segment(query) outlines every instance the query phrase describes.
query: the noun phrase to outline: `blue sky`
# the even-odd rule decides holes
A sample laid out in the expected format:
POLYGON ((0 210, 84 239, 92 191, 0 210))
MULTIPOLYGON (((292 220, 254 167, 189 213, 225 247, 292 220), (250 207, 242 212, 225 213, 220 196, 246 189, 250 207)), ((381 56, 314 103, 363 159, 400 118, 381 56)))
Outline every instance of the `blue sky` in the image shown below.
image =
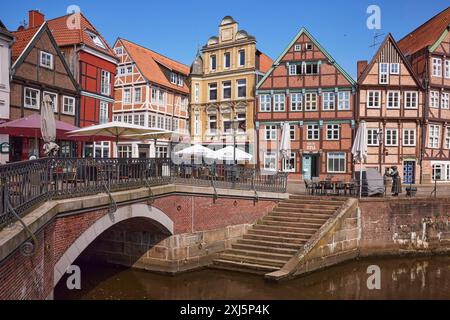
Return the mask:
POLYGON ((239 23, 240 27, 256 37, 259 49, 275 60, 303 25, 305 26, 330 53, 345 70, 355 77, 357 60, 370 60, 375 52, 375 48, 369 48, 373 42, 374 30, 370 30, 366 27, 367 7, 373 3, 381 8, 381 34, 391 33, 398 40, 448 6, 448 0, 371 0, 308 1, 300 0, 229 0, 225 1, 205 0, 145 0, 68 0, 23 0, 3 2, 0 18, 9 29, 16 29, 20 22, 27 19, 29 9, 40 9, 49 19, 66 14, 67 6, 78 5, 87 18, 93 23, 111 45, 120 36, 147 47, 189 65, 194 58, 198 46, 205 44, 208 38, 218 33, 218 25, 224 16, 231 15, 239 23))

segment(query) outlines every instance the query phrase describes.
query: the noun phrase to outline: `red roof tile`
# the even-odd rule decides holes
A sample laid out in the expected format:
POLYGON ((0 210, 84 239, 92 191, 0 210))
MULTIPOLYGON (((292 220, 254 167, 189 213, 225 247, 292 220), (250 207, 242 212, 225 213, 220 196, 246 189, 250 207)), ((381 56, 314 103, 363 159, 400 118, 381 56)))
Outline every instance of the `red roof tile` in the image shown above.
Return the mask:
POLYGON ((269 71, 273 64, 273 60, 269 57, 263 53, 261 51, 260 57, 259 68, 261 72, 265 73, 269 71))
POLYGON ((13 32, 12 33, 16 40, 12 47, 12 54, 11 52, 13 64, 16 60, 17 60, 22 53, 27 47, 30 42, 33 38, 35 34, 39 31, 41 27, 35 27, 33 28, 25 29, 21 31, 17 31, 13 32))
POLYGON ((433 45, 439 38, 445 30, 450 24, 450 7, 449 7, 438 14, 422 25, 399 41, 398 40, 398 44, 401 49, 405 55, 413 54, 418 51, 426 47, 433 45))
POLYGON ((124 39, 118 39, 122 44, 145 78, 152 82, 187 94, 190 92, 185 80, 183 87, 172 84, 164 72, 161 67, 164 67, 170 70, 181 74, 187 77, 189 74, 190 70, 188 66, 173 60, 160 54, 124 39))

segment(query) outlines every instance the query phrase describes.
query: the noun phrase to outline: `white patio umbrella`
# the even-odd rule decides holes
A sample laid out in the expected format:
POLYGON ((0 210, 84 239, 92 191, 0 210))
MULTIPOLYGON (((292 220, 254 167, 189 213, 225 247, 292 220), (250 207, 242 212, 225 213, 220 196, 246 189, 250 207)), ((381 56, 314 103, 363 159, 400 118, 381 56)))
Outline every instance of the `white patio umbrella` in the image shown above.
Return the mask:
POLYGON ((214 152, 214 159, 218 160, 227 161, 248 161, 252 160, 253 156, 252 155, 232 146, 229 146, 222 149, 218 150, 214 152))
POLYGON ((44 147, 44 152, 46 156, 55 156, 59 150, 59 146, 55 143, 56 139, 56 123, 54 115, 54 108, 52 100, 49 95, 44 95, 44 96, 41 108, 41 129, 42 137, 45 143, 44 147))
POLYGON ((162 139, 166 140, 170 140, 175 133, 176 135, 176 133, 172 131, 160 130, 156 132, 154 132, 141 134, 127 135, 123 136, 123 138, 127 139, 140 141, 158 139, 156 140, 162 139))
POLYGON ((175 152, 175 155, 182 156, 202 156, 206 158, 214 158, 215 154, 214 150, 208 148, 201 145, 195 144, 191 146, 177 152, 175 152))
POLYGON ((368 151, 367 138, 366 121, 361 121, 360 125, 356 134, 354 143, 352 149, 352 153, 355 161, 360 163, 360 194, 360 198, 362 194, 362 165, 367 159, 368 151))
POLYGON ((290 128, 290 124, 287 122, 285 122, 282 127, 282 132, 281 141, 279 149, 280 154, 282 159, 289 160, 291 156, 291 149, 290 128))

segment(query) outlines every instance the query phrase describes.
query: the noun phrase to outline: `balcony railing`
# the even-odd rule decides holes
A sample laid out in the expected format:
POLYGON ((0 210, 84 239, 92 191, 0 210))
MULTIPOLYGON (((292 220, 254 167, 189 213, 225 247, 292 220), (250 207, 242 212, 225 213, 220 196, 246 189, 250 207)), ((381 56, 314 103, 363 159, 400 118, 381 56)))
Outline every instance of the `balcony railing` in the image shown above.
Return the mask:
POLYGON ((286 192, 288 175, 281 173, 267 175, 255 169, 224 165, 195 165, 175 164, 169 159, 129 159, 49 158, 36 160, 9 164, 0 166, 0 229, 11 222, 16 220, 16 214, 21 217, 37 205, 49 200, 70 198, 114 191, 168 184, 172 183, 219 188, 275 192, 286 192))

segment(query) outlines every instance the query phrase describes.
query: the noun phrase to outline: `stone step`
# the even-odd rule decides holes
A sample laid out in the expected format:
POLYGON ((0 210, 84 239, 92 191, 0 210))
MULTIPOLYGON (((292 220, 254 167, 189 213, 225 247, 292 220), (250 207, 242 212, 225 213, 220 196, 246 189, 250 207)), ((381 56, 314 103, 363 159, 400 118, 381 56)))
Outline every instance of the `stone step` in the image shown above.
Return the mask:
POLYGON ((228 252, 226 252, 219 255, 219 259, 224 260, 240 262, 255 264, 262 265, 271 266, 281 268, 286 264, 286 261, 280 260, 269 259, 256 257, 246 255, 242 255, 236 252, 232 251, 228 252))
POLYGON ((253 227, 254 230, 265 230, 272 231, 287 232, 309 234, 311 235, 315 233, 319 228, 296 227, 288 226, 272 225, 258 224, 253 227))
POLYGON ((301 244, 308 240, 310 238, 285 238, 278 236, 272 236, 248 233, 243 236, 243 239, 263 240, 267 241, 280 242, 292 243, 297 244, 301 244))
POLYGON ((253 250, 243 249, 232 248, 231 250, 228 250, 224 253, 230 253, 236 255, 246 256, 259 258, 264 259, 275 260, 287 262, 288 261, 292 258, 293 254, 289 254, 271 253, 261 249, 254 248, 253 250))
POLYGON ((279 203, 279 206, 284 205, 286 205, 298 208, 313 209, 324 209, 335 210, 339 209, 342 205, 341 204, 333 205, 326 205, 318 203, 310 204, 309 203, 297 202, 297 200, 286 200, 288 201, 283 201, 279 203))
POLYGON ((316 223, 322 225, 330 218, 314 217, 305 217, 294 215, 290 216, 276 215, 269 215, 271 216, 267 216, 263 219, 266 221, 277 221, 299 223, 316 223))
POLYGON ((296 212, 300 213, 304 212, 309 213, 327 213, 331 214, 335 212, 336 210, 337 209, 319 208, 321 209, 310 208, 306 208, 299 206, 293 206, 284 204, 280 204, 272 211, 274 212, 287 211, 292 212, 296 212))
POLYGON ((282 200, 283 202, 286 201, 297 201, 306 204, 315 204, 334 205, 342 205, 348 200, 345 198, 337 198, 317 197, 300 196, 296 195, 294 197, 292 194, 288 200, 282 200))
POLYGON ((255 235, 270 236, 286 238, 299 239, 307 239, 312 236, 313 233, 288 232, 274 230, 258 229, 252 228, 254 229, 249 229, 247 234, 251 235, 255 235))
POLYGON ((303 213, 284 211, 280 211, 278 212, 274 212, 272 216, 292 217, 307 218, 319 218, 327 220, 332 216, 332 214, 320 213, 313 213, 301 212, 303 213))
POLYGON ((248 263, 244 263, 233 261, 217 259, 213 261, 213 268, 230 271, 241 272, 253 273, 258 274, 264 274, 276 271, 280 269, 280 268, 262 265, 248 263))
POLYGON ((299 222, 289 222, 281 220, 270 220, 270 216, 268 216, 259 221, 261 222, 257 225, 278 226, 288 227, 297 228, 305 228, 318 230, 323 224, 324 223, 317 223, 299 222))
POLYGON ((293 255, 299 250, 303 247, 306 242, 305 240, 302 244, 297 244, 277 242, 259 240, 247 239, 240 239, 232 245, 233 248, 251 250, 264 250, 268 252, 278 253, 283 254, 289 254, 293 255))

